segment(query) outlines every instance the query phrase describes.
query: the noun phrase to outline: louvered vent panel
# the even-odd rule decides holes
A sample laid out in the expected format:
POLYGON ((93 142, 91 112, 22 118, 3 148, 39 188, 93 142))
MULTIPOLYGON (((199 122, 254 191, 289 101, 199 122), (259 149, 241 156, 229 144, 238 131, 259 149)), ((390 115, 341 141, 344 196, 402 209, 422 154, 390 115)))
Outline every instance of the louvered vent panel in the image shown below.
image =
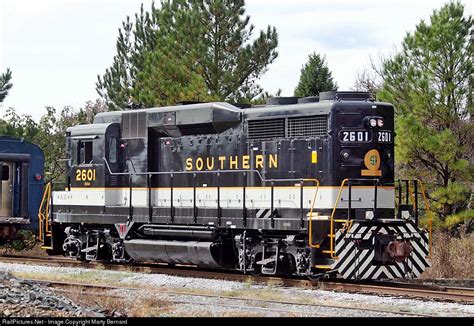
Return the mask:
POLYGON ((285 138, 285 119, 281 118, 279 119, 257 120, 248 120, 248 139, 253 140, 265 140, 277 138, 285 138))
POLYGON ((328 116, 324 115, 320 115, 316 116, 311 116, 288 118, 288 138, 301 137, 319 137, 326 136, 327 132, 328 116))

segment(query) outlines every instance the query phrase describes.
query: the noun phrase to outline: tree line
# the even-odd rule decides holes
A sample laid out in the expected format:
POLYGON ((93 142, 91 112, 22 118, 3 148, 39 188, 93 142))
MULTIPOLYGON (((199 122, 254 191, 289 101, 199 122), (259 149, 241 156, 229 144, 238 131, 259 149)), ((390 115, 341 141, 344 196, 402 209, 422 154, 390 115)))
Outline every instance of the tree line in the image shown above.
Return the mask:
MULTIPOLYGON (((259 85, 259 80, 277 58, 278 34, 275 27, 269 26, 255 35, 255 27, 245 12, 245 0, 162 0, 158 8, 154 3, 148 11, 142 5, 133 18, 126 17, 119 31, 111 66, 97 79, 96 88, 100 98, 94 102, 88 102, 79 111, 67 106, 58 112, 54 107, 46 107, 46 112, 38 124, 28 115, 19 116, 14 109, 9 108, 0 124, 0 134, 24 138, 40 145, 45 152, 47 169, 53 178, 59 178, 63 173, 63 164, 56 159, 64 157, 65 130, 69 126, 91 122, 97 112, 169 105, 182 101, 221 101, 260 104, 267 98, 282 93, 271 94, 259 85)), ((367 91, 379 100, 393 103, 396 109, 396 173, 398 178, 417 178, 426 184, 431 205, 435 213, 437 227, 451 228, 462 223, 472 225, 474 211, 469 207, 474 175, 474 139, 472 90, 473 80, 473 22, 471 16, 465 14, 463 5, 459 2, 449 2, 438 10, 434 10, 428 22, 420 21, 413 32, 408 32, 402 42, 400 50, 393 55, 375 62, 356 78, 353 89, 367 91)), ((294 91, 295 97, 316 96, 322 91, 337 90, 338 86, 334 80, 324 55, 314 51, 301 69, 299 82, 294 91)), ((12 86, 12 72, 8 69, 0 77, 0 103, 4 100, 12 86)))

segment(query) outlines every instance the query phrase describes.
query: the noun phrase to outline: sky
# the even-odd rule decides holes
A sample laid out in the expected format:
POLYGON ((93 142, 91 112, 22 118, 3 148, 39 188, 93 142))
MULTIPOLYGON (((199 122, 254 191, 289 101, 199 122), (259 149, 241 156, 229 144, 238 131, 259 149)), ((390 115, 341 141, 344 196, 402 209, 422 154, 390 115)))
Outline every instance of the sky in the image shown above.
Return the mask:
MULTIPOLYGON (((119 28, 127 15, 133 16, 139 10, 141 2, 149 9, 153 0, 0 0, 0 73, 4 73, 8 66, 13 72, 13 87, 0 107, 0 116, 10 107, 14 107, 18 113, 30 115, 37 121, 45 112, 44 106, 54 106, 59 110, 68 104, 76 108, 84 106, 85 102, 99 97, 95 89, 98 74, 103 74, 112 63, 119 28)), ((399 48, 407 32, 412 32, 421 19, 427 20, 434 9, 440 9, 448 0, 295 0, 246 0, 246 12, 255 28, 254 35, 269 25, 275 26, 279 35, 278 57, 260 80, 260 85, 271 94, 282 88, 282 96, 292 96, 299 79, 301 69, 311 53, 315 52, 326 56, 326 61, 340 90, 350 90, 358 74, 370 64, 370 59, 393 54, 399 48)), ((463 1, 466 14, 473 14, 473 2, 463 1)))

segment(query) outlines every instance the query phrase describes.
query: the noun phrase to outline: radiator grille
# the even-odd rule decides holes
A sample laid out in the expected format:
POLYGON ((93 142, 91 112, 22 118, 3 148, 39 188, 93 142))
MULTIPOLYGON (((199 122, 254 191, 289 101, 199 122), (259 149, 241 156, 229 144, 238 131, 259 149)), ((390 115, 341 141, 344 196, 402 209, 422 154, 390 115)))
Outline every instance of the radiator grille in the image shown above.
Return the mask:
POLYGON ((327 135, 327 126, 328 116, 324 115, 320 115, 316 116, 294 117, 288 119, 288 138, 301 137, 319 137, 327 135))
POLYGON ((277 138, 285 138, 285 118, 280 118, 279 119, 257 120, 248 120, 248 139, 255 140, 261 140, 277 138))

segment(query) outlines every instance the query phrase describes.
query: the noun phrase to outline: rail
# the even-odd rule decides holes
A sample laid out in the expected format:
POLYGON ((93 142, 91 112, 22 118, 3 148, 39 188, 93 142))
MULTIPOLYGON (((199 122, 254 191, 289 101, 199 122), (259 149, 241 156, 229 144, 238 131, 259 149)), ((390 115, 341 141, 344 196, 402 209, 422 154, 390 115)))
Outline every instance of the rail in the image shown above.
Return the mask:
POLYGON ((428 214, 429 236, 429 254, 427 258, 431 258, 432 256, 432 211, 430 210, 429 203, 426 196, 425 190, 421 181, 417 180, 419 183, 420 181, 420 186, 423 198, 425 205, 426 213, 428 214))
MULTIPOLYGON (((418 206, 418 183, 420 186, 421 193, 423 200, 426 214, 428 215, 428 221, 429 243, 429 253, 427 258, 431 258, 432 254, 432 233, 433 213, 430 208, 429 204, 423 184, 420 179, 405 179, 401 180, 398 180, 398 201, 399 207, 401 206, 403 201, 402 190, 402 184, 405 183, 406 192, 405 197, 405 205, 409 205, 409 197, 411 201, 414 209, 415 224, 418 226, 419 213, 418 206)), ((400 208, 397 216, 400 218, 401 213, 400 208)))
MULTIPOLYGON (((34 264, 36 266, 78 267, 82 268, 118 271, 123 272, 139 272, 149 274, 163 274, 184 277, 196 277, 247 282, 251 280, 256 283, 266 285, 270 284, 278 286, 290 287, 297 287, 309 289, 321 287, 321 283, 297 277, 261 276, 253 276, 229 270, 198 268, 192 265, 166 265, 153 263, 120 264, 107 262, 93 261, 87 263, 63 257, 59 257, 18 256, 4 255, 0 258, 0 262, 9 263, 34 264)), ((467 287, 456 287, 427 284, 416 284, 388 282, 382 282, 374 280, 359 280, 355 281, 340 279, 322 279, 323 286, 325 290, 365 293, 380 295, 390 295, 451 301, 469 303, 474 303, 474 289, 467 287)))
POLYGON ((317 196, 319 189, 319 184, 320 186, 319 180, 315 179, 311 179, 316 182, 317 187, 313 198, 309 214, 308 239, 309 246, 312 248, 318 248, 321 246, 317 244, 313 244, 312 234, 313 234, 312 226, 313 222, 312 220, 313 214, 314 209, 317 198, 317 196))
POLYGON ((330 236, 329 234, 330 240, 330 252, 331 258, 332 258, 336 259, 334 245, 335 236, 334 231, 334 218, 335 212, 338 206, 340 197, 342 193, 343 188, 345 184, 345 183, 349 182, 349 179, 345 178, 342 182, 340 187, 338 193, 330 218, 330 236))

